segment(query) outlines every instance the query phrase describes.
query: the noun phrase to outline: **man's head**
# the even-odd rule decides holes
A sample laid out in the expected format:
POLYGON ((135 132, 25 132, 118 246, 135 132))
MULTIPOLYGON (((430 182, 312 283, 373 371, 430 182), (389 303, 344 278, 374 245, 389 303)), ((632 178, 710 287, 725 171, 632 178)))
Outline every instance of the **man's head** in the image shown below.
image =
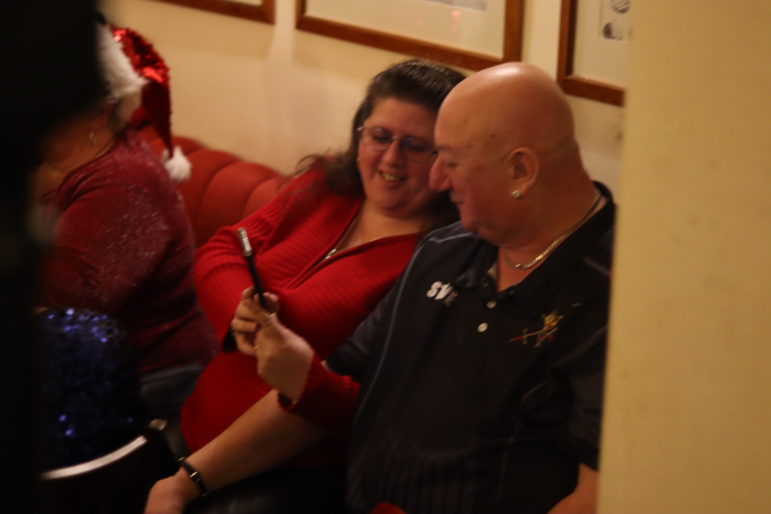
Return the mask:
POLYGON ((497 244, 510 243, 539 229, 539 225, 548 219, 547 209, 556 207, 550 202, 560 196, 559 191, 571 188, 572 176, 579 174, 585 178, 574 137, 572 116, 565 97, 551 78, 541 70, 523 63, 506 63, 479 72, 462 81, 448 96, 440 109, 435 131, 435 140, 439 155, 432 171, 432 188, 449 190, 451 198, 458 206, 464 227, 497 244))

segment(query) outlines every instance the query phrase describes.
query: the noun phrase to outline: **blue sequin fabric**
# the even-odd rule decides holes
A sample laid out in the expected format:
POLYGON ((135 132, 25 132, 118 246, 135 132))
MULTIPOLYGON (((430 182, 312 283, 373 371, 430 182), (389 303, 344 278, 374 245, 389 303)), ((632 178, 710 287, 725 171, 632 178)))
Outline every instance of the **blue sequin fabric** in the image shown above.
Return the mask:
POLYGON ((84 309, 46 309, 37 315, 41 337, 41 344, 44 361, 44 382, 43 387, 47 416, 45 426, 50 446, 46 451, 51 457, 48 468, 71 465, 98 457, 116 449, 137 436, 148 419, 141 398, 137 362, 126 343, 124 331, 109 316, 84 309))

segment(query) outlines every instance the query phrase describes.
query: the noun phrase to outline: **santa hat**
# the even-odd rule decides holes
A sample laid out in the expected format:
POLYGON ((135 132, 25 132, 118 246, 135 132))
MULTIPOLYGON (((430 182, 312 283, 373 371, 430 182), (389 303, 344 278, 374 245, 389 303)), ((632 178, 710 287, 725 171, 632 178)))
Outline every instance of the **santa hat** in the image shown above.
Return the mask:
POLYGON ((102 25, 99 30, 99 54, 105 77, 110 91, 109 96, 112 101, 121 101, 118 114, 125 123, 130 120, 133 126, 146 120, 152 125, 166 147, 161 158, 172 179, 179 182, 189 179, 191 166, 179 147, 173 146, 171 132, 171 115, 169 77, 168 67, 150 43, 135 31, 125 28, 110 28, 102 25))

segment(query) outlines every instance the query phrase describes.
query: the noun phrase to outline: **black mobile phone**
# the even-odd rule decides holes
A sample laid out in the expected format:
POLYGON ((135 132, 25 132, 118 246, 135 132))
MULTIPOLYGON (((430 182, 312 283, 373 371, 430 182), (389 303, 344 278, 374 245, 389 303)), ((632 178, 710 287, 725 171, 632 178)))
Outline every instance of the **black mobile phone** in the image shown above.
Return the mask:
POLYGON ((263 309, 268 310, 267 304, 264 296, 264 292, 254 262, 254 254, 245 229, 241 226, 237 231, 239 242, 242 249, 243 256, 246 262, 252 281, 254 292, 258 295, 259 303, 263 309))
MULTIPOLYGON (((264 292, 258 275, 255 267, 253 251, 246 232, 245 228, 238 228, 237 233, 240 246, 250 274, 255 294, 257 293, 259 302, 263 309, 267 309, 267 304, 264 296, 264 292)), ((235 351, 237 347, 234 335, 229 329, 221 344, 221 350, 228 353, 235 351)))

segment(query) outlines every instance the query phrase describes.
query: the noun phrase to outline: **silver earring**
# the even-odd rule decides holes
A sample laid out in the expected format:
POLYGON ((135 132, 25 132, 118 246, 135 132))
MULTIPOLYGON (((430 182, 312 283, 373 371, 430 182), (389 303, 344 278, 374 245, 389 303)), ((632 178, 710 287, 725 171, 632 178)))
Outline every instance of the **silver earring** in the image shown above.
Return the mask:
POLYGON ((521 194, 519 190, 515 190, 511 192, 511 194, 512 198, 517 199, 521 198, 521 194))

